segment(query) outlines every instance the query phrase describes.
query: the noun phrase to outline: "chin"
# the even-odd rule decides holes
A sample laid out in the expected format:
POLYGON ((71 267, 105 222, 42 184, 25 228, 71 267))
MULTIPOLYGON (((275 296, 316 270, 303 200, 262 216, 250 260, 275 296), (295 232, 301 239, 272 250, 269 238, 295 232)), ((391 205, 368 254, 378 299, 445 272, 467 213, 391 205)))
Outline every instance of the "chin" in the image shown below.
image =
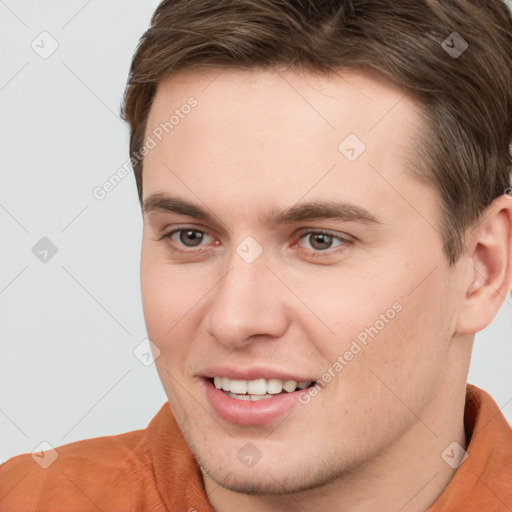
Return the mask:
POLYGON ((304 475, 293 475, 283 478, 283 476, 274 478, 275 475, 271 475, 268 473, 264 474, 260 471, 257 473, 249 473, 244 476, 238 475, 234 476, 233 473, 224 476, 217 474, 207 473, 217 484, 228 490, 249 495, 281 495, 295 493, 317 487, 318 484, 311 482, 309 478, 304 479, 304 475))
POLYGON ((230 466, 221 465, 217 467, 209 461, 202 461, 198 459, 200 463, 201 471, 209 477, 220 486, 234 492, 250 495, 285 495, 302 492, 322 487, 334 481, 343 476, 345 472, 340 468, 327 467, 319 461, 315 462, 318 467, 298 461, 295 462, 288 460, 288 467, 258 463, 258 467, 248 468, 241 468, 237 463, 230 466))

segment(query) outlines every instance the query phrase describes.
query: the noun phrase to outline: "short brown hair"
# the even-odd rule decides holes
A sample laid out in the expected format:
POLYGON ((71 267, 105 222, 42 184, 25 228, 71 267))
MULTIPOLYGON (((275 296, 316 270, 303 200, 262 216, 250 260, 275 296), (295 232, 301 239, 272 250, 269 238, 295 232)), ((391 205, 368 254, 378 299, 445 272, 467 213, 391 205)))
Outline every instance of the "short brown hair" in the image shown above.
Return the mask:
POLYGON ((424 131, 413 173, 424 182, 434 187, 440 198, 443 220, 441 232, 445 254, 453 265, 464 251, 464 232, 479 220, 484 210, 511 186, 512 102, 512 21, 510 13, 502 0, 163 0, 155 11, 149 28, 142 37, 132 60, 122 111, 123 118, 130 124, 130 153, 141 203, 143 162, 140 151, 143 145, 148 116, 158 84, 172 73, 189 68, 211 66, 222 68, 263 69, 278 66, 328 74, 346 69, 379 74, 407 90, 418 99, 426 115, 424 131), (460 55, 449 52, 450 48, 458 48, 460 55))

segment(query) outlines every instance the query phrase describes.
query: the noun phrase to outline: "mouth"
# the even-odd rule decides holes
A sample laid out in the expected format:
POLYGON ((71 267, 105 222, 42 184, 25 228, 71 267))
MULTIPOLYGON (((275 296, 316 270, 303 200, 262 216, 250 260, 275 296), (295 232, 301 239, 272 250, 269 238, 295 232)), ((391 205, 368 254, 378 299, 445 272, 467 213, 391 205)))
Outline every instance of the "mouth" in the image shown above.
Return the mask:
POLYGON ((237 367, 218 367, 204 368, 199 376, 202 386, 202 391, 210 408, 210 412, 220 419, 231 424, 250 427, 262 426, 287 417, 295 408, 298 415, 309 413, 310 408, 297 409, 297 405, 302 404, 301 398, 303 393, 307 392, 309 387, 313 386, 318 382, 311 375, 286 372, 275 368, 255 366, 249 368, 237 367))
POLYGON ((246 401, 258 401, 271 398, 277 395, 287 394, 302 390, 312 386, 315 382, 309 381, 283 380, 275 378, 271 378, 267 379, 263 378, 251 380, 231 379, 226 377, 216 376, 209 380, 216 388, 232 399, 246 401))

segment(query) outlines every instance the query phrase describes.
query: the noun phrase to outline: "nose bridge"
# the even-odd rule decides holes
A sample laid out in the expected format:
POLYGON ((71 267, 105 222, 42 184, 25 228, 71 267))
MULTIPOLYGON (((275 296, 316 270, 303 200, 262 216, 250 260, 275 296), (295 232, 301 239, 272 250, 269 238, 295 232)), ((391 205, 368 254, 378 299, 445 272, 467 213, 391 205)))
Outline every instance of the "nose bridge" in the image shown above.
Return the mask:
POLYGON ((220 343, 234 347, 243 345, 249 337, 256 335, 275 337, 280 336, 286 328, 286 319, 284 315, 284 309, 279 306, 280 299, 277 293, 275 283, 269 282, 275 278, 266 265, 265 259, 260 257, 250 263, 234 252, 229 262, 229 270, 219 282, 211 299, 211 306, 208 310, 208 328, 211 335, 217 339, 220 343))

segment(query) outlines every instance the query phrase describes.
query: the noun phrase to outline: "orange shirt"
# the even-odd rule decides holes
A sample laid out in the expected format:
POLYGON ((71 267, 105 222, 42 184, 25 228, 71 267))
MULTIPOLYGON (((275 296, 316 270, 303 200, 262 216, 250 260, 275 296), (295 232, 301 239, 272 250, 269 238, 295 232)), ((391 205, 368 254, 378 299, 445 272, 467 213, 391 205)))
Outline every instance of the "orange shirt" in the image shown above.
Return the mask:
MULTIPOLYGON (((20 455, 12 458, 0 466, 0 508, 1 512, 90 511, 114 512, 145 511, 213 512, 204 490, 200 470, 176 423, 168 403, 165 403, 146 429, 114 436, 95 438, 72 443, 44 453, 20 455), (42 467, 51 463, 46 469, 42 467)), ((485 391, 468 384, 464 419, 466 428, 468 457, 459 467, 443 492, 427 512, 463 511, 468 512, 503 512, 512 510, 512 430, 495 402, 485 391)))

